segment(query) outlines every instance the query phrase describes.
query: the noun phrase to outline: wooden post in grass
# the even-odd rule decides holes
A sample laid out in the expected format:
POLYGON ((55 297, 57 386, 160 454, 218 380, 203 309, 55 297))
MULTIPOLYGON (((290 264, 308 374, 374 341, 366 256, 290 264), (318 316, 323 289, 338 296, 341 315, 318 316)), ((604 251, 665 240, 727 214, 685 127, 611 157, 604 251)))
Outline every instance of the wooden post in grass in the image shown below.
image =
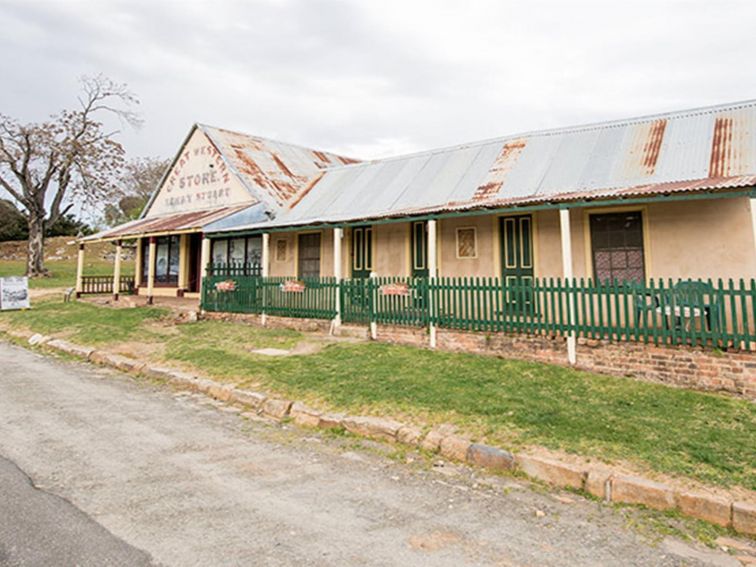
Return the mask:
POLYGON ((83 272, 84 268, 85 246, 83 242, 80 242, 78 246, 77 269, 77 273, 75 287, 75 292, 76 298, 82 297, 83 289, 83 272))
POLYGON ((116 247, 115 251, 113 275, 113 281, 112 296, 114 301, 118 301, 119 297, 120 285, 122 241, 120 239, 115 242, 116 247))
POLYGON ((264 327, 267 323, 267 319, 265 310, 266 302, 266 292, 265 279, 269 277, 270 257, 270 233, 262 233, 262 257, 261 259, 262 263, 261 270, 263 291, 263 303, 261 315, 261 322, 264 327))
MULTIPOLYGON (((574 279, 573 268, 570 217, 570 210, 564 207, 560 212, 561 245, 562 251, 562 258, 563 276, 565 284, 574 279)), ((568 332, 567 339, 568 361, 571 365, 576 364, 576 335, 574 330, 575 320, 575 311, 573 297, 568 291, 567 295, 568 305, 569 322, 574 328, 568 332)))
POLYGON ((343 228, 339 227, 333 228, 334 242, 333 256, 334 266, 334 276, 336 284, 335 309, 335 316, 333 322, 334 331, 341 325, 341 303, 340 284, 342 277, 342 248, 343 228))
POLYGON ((155 273, 156 249, 156 237, 152 236, 149 238, 148 261, 147 288, 147 304, 153 304, 154 281, 155 273))
POLYGON ((437 275, 437 222, 434 218, 428 221, 428 272, 429 282, 427 299, 428 303, 428 310, 431 320, 429 324, 429 328, 430 348, 436 348, 436 327, 433 315, 434 311, 432 286, 435 282, 437 275))

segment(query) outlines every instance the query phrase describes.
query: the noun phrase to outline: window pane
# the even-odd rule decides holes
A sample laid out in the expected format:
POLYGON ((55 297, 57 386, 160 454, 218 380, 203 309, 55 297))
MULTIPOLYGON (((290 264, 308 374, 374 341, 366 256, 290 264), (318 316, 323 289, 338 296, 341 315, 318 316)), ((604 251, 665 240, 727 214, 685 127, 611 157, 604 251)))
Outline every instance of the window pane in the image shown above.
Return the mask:
POLYGON ((169 247, 167 239, 160 238, 157 242, 156 250, 155 277, 156 281, 165 282, 168 274, 168 257, 169 247))
POLYGON ((262 259, 262 237, 257 236, 247 238, 247 253, 246 262, 253 265, 260 266, 262 259))
POLYGON ((177 282, 178 278, 180 254, 180 239, 177 235, 171 238, 169 243, 170 247, 169 258, 168 274, 170 282, 177 282))
POLYGON ((243 263, 245 256, 245 238, 236 238, 230 240, 229 245, 229 261, 235 263, 243 263))
POLYGON ((640 212, 590 215, 591 240, 593 251, 594 274, 598 281, 643 281, 645 277, 644 269, 643 248, 642 217, 640 212))
POLYGON ((212 252, 213 263, 220 264, 224 264, 227 262, 228 242, 227 240, 214 240, 213 243, 213 254, 212 252))

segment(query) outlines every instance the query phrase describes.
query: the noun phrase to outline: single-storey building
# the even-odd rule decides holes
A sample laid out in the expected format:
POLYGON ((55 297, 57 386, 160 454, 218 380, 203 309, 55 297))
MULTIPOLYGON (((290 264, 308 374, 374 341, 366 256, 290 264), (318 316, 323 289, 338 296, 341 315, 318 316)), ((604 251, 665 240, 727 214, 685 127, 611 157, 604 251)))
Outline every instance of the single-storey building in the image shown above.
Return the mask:
MULTIPOLYGON (((204 309, 310 317, 370 324, 374 337, 379 323, 426 327, 433 347, 439 328, 524 333, 565 338, 568 358, 574 363, 578 339, 645 342, 744 350, 756 350, 756 100, 622 120, 525 133, 385 159, 363 161, 201 125, 194 126, 140 219, 82 240, 138 239, 137 293, 145 296, 202 294, 204 309)), ((80 270, 76 291, 86 292, 86 280, 80 270)))

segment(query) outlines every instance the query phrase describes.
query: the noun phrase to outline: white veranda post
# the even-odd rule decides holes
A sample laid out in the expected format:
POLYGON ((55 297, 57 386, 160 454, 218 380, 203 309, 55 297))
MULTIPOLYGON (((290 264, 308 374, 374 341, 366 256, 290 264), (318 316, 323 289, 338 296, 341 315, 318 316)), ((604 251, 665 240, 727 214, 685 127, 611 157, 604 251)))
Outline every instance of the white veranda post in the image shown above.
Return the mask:
POLYGON ((77 266, 77 273, 75 287, 75 293, 77 298, 81 296, 83 291, 83 277, 84 263, 85 247, 84 243, 79 243, 78 249, 77 266))
MULTIPOLYGON (((433 219, 428 221, 428 258, 429 280, 429 289, 428 296, 429 312, 431 316, 434 314, 433 295, 430 289, 435 282, 437 275, 437 221, 433 219)), ((430 345, 431 349, 436 347, 436 326, 432 321, 429 326, 430 345)))
MULTIPOLYGON (((565 283, 570 282, 571 284, 574 277, 573 268, 570 218, 570 210, 565 208, 560 210, 560 223, 561 237, 562 259, 562 270, 565 283)), ((567 339, 568 361, 571 365, 576 364, 576 335, 574 330, 569 332, 567 339)), ((575 323, 575 312, 574 303, 571 296, 567 296, 570 297, 568 306, 569 320, 573 326, 575 323)))
POLYGON ((156 237, 149 237, 148 260, 147 289, 147 303, 152 304, 154 300, 153 296, 154 290, 155 269, 156 253, 156 237))
MULTIPOLYGON (((270 233, 263 233, 262 238, 262 256, 261 260, 262 264, 261 269, 261 276, 265 278, 269 277, 270 257, 270 233)), ((263 310, 261 314, 261 322, 263 326, 266 325, 267 317, 264 308, 266 301, 266 288, 263 284, 263 310)))
POLYGON ((337 286, 336 290, 335 305, 335 312, 336 312, 333 323, 335 328, 341 325, 341 304, 340 289, 339 285, 342 278, 342 247, 343 229, 339 227, 333 229, 334 241, 333 257, 334 265, 333 271, 337 286))
POLYGON ((112 293, 114 301, 118 301, 119 297, 120 287, 121 265, 122 247, 122 240, 117 240, 115 244, 116 245, 115 250, 113 274, 113 284, 112 293))

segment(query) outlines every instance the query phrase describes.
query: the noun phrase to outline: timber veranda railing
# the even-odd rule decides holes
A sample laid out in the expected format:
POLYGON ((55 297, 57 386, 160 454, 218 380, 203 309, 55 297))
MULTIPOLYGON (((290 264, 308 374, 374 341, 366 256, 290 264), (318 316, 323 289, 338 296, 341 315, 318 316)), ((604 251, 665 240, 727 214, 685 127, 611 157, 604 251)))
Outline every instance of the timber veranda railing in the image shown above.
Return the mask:
MULTIPOLYGON (((82 276, 81 281, 82 286, 81 295, 107 294, 113 293, 113 288, 114 280, 113 276, 82 276)), ((120 276, 119 281, 119 288, 118 292, 122 294, 133 294, 135 287, 135 278, 132 274, 127 276, 120 276)))
POLYGON ((372 323, 425 327, 431 325, 442 328, 489 333, 516 333, 547 336, 567 336, 572 333, 581 338, 617 342, 638 342, 659 345, 685 345, 756 350, 756 283, 752 280, 652 280, 647 283, 621 282, 598 282, 588 279, 535 279, 531 282, 505 283, 501 278, 417 278, 383 277, 336 280, 332 278, 297 279, 284 277, 238 276, 216 271, 203 282, 202 306, 205 310, 330 319, 336 317, 336 298, 339 294, 341 320, 348 323, 372 323))

